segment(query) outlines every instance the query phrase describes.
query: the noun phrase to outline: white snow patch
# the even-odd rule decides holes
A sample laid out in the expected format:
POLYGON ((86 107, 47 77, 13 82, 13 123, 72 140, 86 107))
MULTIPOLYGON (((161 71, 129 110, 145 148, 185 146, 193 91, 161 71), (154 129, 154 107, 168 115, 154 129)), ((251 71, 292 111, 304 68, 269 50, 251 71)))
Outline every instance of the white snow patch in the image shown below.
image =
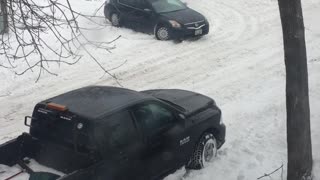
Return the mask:
MULTIPOLYGON (((192 171, 186 174, 183 168, 168 176, 165 180, 177 180, 183 178, 187 180, 210 180, 214 179, 237 180, 255 179, 266 173, 270 172, 284 164, 283 178, 286 178, 287 147, 286 140, 285 74, 282 41, 282 35, 277 0, 217 0, 213 1, 203 0, 194 1, 186 0, 189 6, 203 13, 208 19, 211 25, 211 30, 210 34, 196 41, 188 40, 178 44, 171 42, 163 42, 155 40, 153 36, 140 33, 128 29, 106 26, 103 30, 85 33, 93 40, 108 41, 121 35, 120 39, 112 44, 116 48, 110 53, 100 51, 95 53, 103 65, 108 68, 113 68, 127 61, 125 65, 111 72, 119 77, 123 86, 138 90, 157 88, 180 88, 200 92, 214 98, 222 109, 227 131, 226 143, 219 152, 218 159, 207 168, 199 171, 192 171)), ((35 104, 40 101, 67 91, 89 85, 117 85, 113 79, 105 75, 93 61, 86 56, 77 65, 52 67, 54 72, 59 73, 58 78, 48 74, 43 75, 38 83, 34 83, 37 73, 28 73, 23 76, 15 76, 10 70, 0 69, 0 122, 1 126, 0 137, 0 144, 15 137, 28 129, 23 126, 23 116, 31 114, 35 104)), ((303 1, 308 56, 311 115, 315 180, 320 180, 320 119, 320 50, 320 25, 318 21, 320 14, 320 0, 315 0, 303 1)), ((92 14, 104 2, 101 0, 94 1, 72 0, 74 8, 88 14, 92 14)), ((5 168, 6 174, 0 173, 0 179, 19 171, 18 167, 8 168, 0 165, 0 172, 5 168)), ((281 179, 281 170, 272 175, 272 179, 281 179)), ((20 179, 28 179, 25 174, 20 179)), ((96 21, 104 21, 102 18, 96 21)))

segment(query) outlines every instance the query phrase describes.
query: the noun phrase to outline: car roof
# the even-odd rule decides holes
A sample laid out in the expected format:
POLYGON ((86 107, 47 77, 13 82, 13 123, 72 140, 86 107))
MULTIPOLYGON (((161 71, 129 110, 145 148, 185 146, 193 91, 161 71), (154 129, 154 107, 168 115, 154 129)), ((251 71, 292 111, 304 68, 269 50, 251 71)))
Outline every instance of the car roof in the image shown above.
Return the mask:
POLYGON ((73 113, 90 119, 96 119, 102 116, 117 110, 147 99, 151 99, 153 98, 149 95, 132 90, 117 87, 105 86, 90 86, 78 89, 62 94, 44 101, 45 104, 50 102, 58 104, 67 106, 68 110, 73 113))

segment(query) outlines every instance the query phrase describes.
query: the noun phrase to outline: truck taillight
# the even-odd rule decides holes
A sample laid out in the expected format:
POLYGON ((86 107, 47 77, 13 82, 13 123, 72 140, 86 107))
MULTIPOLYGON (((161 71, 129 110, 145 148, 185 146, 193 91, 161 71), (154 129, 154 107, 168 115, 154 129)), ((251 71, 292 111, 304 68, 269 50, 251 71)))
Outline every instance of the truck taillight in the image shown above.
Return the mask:
POLYGON ((48 103, 47 106, 47 108, 59 111, 67 111, 67 107, 66 106, 54 103, 48 103))

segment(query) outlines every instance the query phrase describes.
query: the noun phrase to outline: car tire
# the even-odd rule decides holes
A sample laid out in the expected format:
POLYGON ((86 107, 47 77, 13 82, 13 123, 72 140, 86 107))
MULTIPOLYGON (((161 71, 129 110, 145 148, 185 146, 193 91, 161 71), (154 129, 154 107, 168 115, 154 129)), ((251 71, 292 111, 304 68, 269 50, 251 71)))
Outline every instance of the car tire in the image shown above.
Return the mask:
POLYGON ((195 149, 189 161, 186 166, 187 169, 201 169, 206 167, 210 164, 209 163, 213 161, 217 155, 217 141, 212 132, 207 132, 203 134, 195 148, 195 149))
POLYGON ((170 30, 167 26, 161 26, 157 27, 157 28, 155 32, 155 35, 158 40, 162 40, 163 41, 169 40, 171 39, 171 35, 170 30))
POLYGON ((112 26, 116 27, 120 27, 121 26, 121 22, 120 15, 118 13, 112 12, 110 15, 110 21, 112 25, 112 26))

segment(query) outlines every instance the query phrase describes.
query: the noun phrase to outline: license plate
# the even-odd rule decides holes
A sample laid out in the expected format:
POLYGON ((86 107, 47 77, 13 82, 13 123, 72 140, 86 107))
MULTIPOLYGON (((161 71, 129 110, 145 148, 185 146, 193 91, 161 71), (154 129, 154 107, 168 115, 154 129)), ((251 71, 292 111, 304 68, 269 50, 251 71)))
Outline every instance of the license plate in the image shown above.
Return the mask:
POLYGON ((201 35, 202 33, 202 29, 199 29, 195 30, 195 35, 201 35))

